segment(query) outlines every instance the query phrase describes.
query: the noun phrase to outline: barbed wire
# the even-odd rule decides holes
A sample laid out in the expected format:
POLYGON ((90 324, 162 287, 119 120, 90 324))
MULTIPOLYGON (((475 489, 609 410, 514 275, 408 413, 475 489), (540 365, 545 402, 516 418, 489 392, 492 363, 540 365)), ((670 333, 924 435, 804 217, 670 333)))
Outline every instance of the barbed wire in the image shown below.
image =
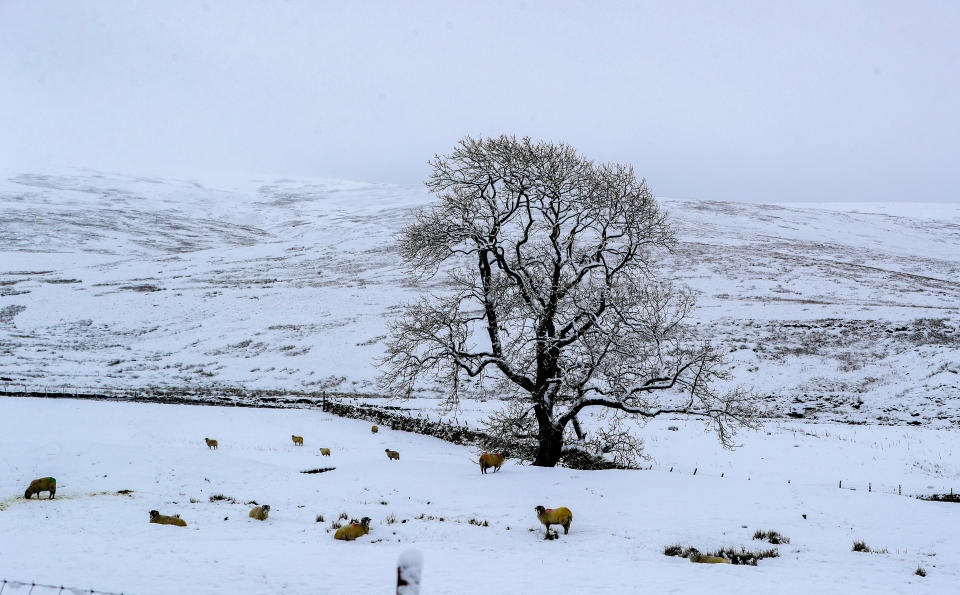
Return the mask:
POLYGON ((0 579, 0 595, 13 595, 13 590, 17 590, 29 587, 28 595, 33 594, 37 588, 48 590, 55 590, 58 594, 67 593, 75 595, 126 595, 123 593, 109 592, 92 589, 84 589, 31 582, 17 581, 4 579, 0 579), (8 585, 12 591, 7 591, 8 585))

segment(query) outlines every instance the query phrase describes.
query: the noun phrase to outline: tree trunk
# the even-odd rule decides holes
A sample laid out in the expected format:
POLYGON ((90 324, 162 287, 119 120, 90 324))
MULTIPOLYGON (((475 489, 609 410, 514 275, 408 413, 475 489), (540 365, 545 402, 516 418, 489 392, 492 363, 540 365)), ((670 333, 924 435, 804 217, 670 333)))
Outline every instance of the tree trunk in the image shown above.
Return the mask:
POLYGON ((563 433, 562 428, 558 430, 553 423, 545 423, 540 419, 539 439, 539 445, 536 457, 533 463, 534 466, 554 467, 559 463, 563 444, 563 433))

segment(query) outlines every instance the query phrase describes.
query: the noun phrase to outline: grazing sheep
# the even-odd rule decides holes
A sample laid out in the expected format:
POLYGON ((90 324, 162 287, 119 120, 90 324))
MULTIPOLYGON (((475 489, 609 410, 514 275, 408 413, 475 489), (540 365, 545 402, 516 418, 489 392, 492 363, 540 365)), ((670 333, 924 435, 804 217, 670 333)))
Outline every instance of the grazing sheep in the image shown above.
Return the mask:
POLYGON ((332 451, 328 448, 320 448, 321 455, 324 456, 330 456, 332 451))
POLYGON ((186 527, 187 523, 179 517, 179 515, 172 516, 162 515, 156 510, 149 511, 150 518, 149 522, 151 523, 186 527))
POLYGON ((301 436, 292 435, 291 437, 294 444, 295 445, 299 446, 303 446, 303 437, 301 436))
POLYGON ((572 520, 572 513, 567 507, 560 507, 556 509, 546 509, 542 506, 538 506, 534 508, 541 523, 545 525, 548 536, 550 526, 554 524, 563 526, 565 534, 567 534, 572 520))
POLYGON ((503 454, 493 453, 485 453, 480 456, 479 461, 482 474, 486 474, 488 468, 494 468, 494 472, 498 472, 505 460, 505 456, 503 454))
POLYGON ((270 506, 268 505, 261 505, 253 508, 249 513, 249 517, 262 521, 266 520, 269 516, 270 506))
POLYGON ((24 494, 25 499, 31 499, 33 494, 37 494, 38 499, 40 499, 39 493, 43 491, 49 491, 49 499, 53 499, 55 497, 56 487, 56 480, 51 476, 32 480, 24 494))
POLYGON ((205 441, 208 448, 213 449, 217 449, 218 447, 218 441, 214 439, 204 438, 205 441))
POLYGON ((371 432, 375 434, 376 433, 378 432, 378 427, 377 425, 373 425, 371 428, 371 432))
POLYGON ((389 459, 395 460, 399 460, 399 452, 397 451, 393 451, 389 449, 385 449, 385 451, 389 459))
POLYGON ((722 564, 731 564, 732 562, 726 558, 715 556, 703 555, 696 552, 691 552, 689 555, 689 560, 693 563, 722 564))
POLYGON ((343 540, 347 541, 354 540, 363 535, 368 534, 370 530, 369 525, 371 519, 368 517, 363 517, 360 523, 354 523, 338 528, 334 537, 337 540, 343 540))

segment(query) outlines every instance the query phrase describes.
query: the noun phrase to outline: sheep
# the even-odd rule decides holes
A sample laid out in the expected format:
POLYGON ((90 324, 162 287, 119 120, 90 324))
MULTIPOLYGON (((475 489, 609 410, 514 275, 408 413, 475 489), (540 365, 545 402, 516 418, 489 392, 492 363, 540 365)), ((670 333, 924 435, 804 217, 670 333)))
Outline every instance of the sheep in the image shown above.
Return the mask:
POLYGON ((262 521, 266 520, 269 516, 270 506, 268 505, 261 505, 253 508, 249 513, 249 517, 262 521))
POLYGON ((330 448, 320 448, 320 452, 322 456, 331 456, 331 452, 330 448))
POLYGON ((303 446, 303 437, 301 436, 292 435, 291 437, 294 444, 295 445, 299 446, 303 446))
POLYGON ((371 428, 371 432, 375 434, 375 432, 376 434, 379 430, 377 425, 373 425, 371 428))
POLYGON ((217 449, 218 447, 218 441, 214 439, 204 438, 205 441, 208 448, 213 449, 217 449))
POLYGON ((45 491, 49 492, 49 499, 54 499, 56 491, 56 480, 51 476, 32 480, 24 494, 25 499, 31 499, 33 494, 37 494, 37 498, 40 499, 40 492, 45 491))
POLYGON ((370 530, 369 525, 371 519, 368 517, 363 517, 360 523, 354 523, 338 528, 334 536, 335 540, 342 540, 349 541, 354 540, 363 535, 368 534, 370 530))
POLYGON ((717 556, 704 555, 694 551, 689 554, 689 560, 693 563, 722 564, 732 564, 731 560, 717 556))
POLYGON ((149 522, 151 523, 186 527, 187 523, 179 517, 179 515, 172 516, 162 515, 156 510, 149 511, 150 518, 149 522))
POLYGON ((547 536, 549 536, 549 529, 551 525, 555 524, 563 526, 565 534, 568 534, 569 529, 572 519, 572 513, 567 507, 561 507, 554 509, 546 509, 542 506, 536 506, 535 509, 537 516, 541 523, 545 525, 547 532, 547 536))
POLYGON ((399 452, 397 451, 393 451, 389 449, 385 449, 386 454, 388 457, 388 459, 397 460, 399 460, 399 452))
POLYGON ((494 468, 494 472, 498 472, 506 457, 502 454, 496 453, 484 453, 479 457, 479 462, 482 474, 486 474, 488 468, 494 468))

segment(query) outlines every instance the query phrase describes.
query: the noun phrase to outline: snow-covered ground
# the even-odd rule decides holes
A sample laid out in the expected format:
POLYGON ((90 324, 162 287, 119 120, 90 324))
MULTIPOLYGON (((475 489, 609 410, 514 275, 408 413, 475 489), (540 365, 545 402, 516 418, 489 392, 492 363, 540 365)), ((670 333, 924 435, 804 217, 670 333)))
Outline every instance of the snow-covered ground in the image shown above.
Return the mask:
MULTIPOLYGON (((698 422, 660 418, 638 428, 651 458, 643 471, 574 471, 507 464, 501 472, 481 477, 474 450, 383 428, 307 409, 255 409, 0 397, 0 549, 0 578, 131 593, 391 593, 397 556, 412 545, 425 554, 424 593, 758 593, 951 592, 960 578, 960 543, 954 537, 960 506, 907 497, 960 489, 960 432, 960 209, 956 205, 824 204, 767 205, 664 199, 682 241, 666 266, 701 295, 696 317, 704 335, 727 348, 734 382, 753 387, 779 419, 737 437, 743 446, 728 452, 698 422), (698 565, 662 554, 665 546, 774 548, 751 537, 756 530, 777 530, 791 539, 757 567, 698 565), (571 534, 546 542, 532 508, 567 506, 575 512, 571 534), (341 515, 373 518, 371 534, 353 543, 334 542, 331 524, 341 515), (30 479, 49 475, 58 478, 57 499, 28 502, 21 497, 30 479), (148 524, 150 509, 184 516, 186 529, 148 524), (265 523, 247 518, 249 500, 272 505, 265 523), (889 553, 851 552, 856 539, 889 553), (400 462, 386 460, 385 447, 400 451, 400 462), (337 469, 316 475, 299 472, 328 465, 337 469), (207 450, 203 437, 219 439, 219 450, 207 450), (304 435, 305 447, 294 447, 290 434, 304 435), (217 493, 239 502, 209 501, 217 493)), ((248 390, 373 392, 388 321, 399 304, 443 285, 407 275, 391 247, 396 232, 429 197, 424 191, 395 186, 317 179, 178 181, 71 170, 0 175, 0 379, 0 389, 163 387, 199 391, 228 387, 248 390)), ((470 388, 456 419, 473 427, 500 403, 470 388)), ((426 386, 422 395, 401 405, 418 414, 438 416, 437 393, 426 386)))
MULTIPOLYGON (((316 179, 221 180, 211 183, 124 176, 83 170, 7 172, 0 177, 0 376, 14 379, 14 387, 241 387, 249 389, 375 391, 376 359, 382 352, 387 323, 398 305, 439 283, 418 284, 402 268, 392 248, 394 236, 415 208, 431 200, 426 191, 388 185, 316 179)), ((773 205, 662 199, 680 233, 681 245, 667 267, 701 294, 696 315, 705 336, 727 347, 735 382, 753 387, 779 412, 840 421, 902 423, 921 421, 944 427, 960 421, 960 206, 948 204, 895 205, 866 203, 773 205)))
POLYGON ((430 438, 383 428, 373 435, 367 423, 337 418, 315 410, 273 410, 14 398, 0 398, 0 419, 6 420, 0 446, 0 578, 131 593, 392 593, 399 553, 413 546, 425 555, 423 593, 478 594, 503 593, 953 593, 960 578, 960 505, 916 500, 905 495, 960 488, 960 435, 954 430, 799 422, 770 423, 764 430, 743 435, 743 448, 725 452, 696 424, 666 419, 646 426, 647 446, 659 465, 652 471, 580 471, 533 468, 508 462, 499 473, 480 475, 474 451, 430 438), (677 543, 705 549, 726 546, 779 549, 780 557, 763 559, 758 566, 700 565, 663 554, 664 546, 677 543), (547 542, 532 508, 568 506, 575 515, 569 535, 547 542), (372 517, 371 533, 352 543, 334 541, 330 525, 341 514, 372 517), (21 495, 30 479, 56 476, 59 488, 55 500, 25 501, 21 495), (148 524, 150 509, 184 517, 187 528, 148 524), (775 546, 751 538, 755 530, 779 530, 791 543, 775 546), (272 506, 265 523, 247 517, 251 500, 272 506), (888 553, 851 552, 855 539, 888 553), (234 498, 239 504, 209 501, 215 493, 234 498), (400 451, 400 461, 387 461, 384 448, 400 451), (219 450, 208 450, 202 438, 218 438, 219 450), (308 475, 299 471, 328 466, 336 470, 308 475), (304 436, 304 447, 293 446, 291 433, 304 436), (320 457, 321 446, 332 449, 331 457, 320 457), (923 578, 913 574, 919 565, 929 573, 923 578))

